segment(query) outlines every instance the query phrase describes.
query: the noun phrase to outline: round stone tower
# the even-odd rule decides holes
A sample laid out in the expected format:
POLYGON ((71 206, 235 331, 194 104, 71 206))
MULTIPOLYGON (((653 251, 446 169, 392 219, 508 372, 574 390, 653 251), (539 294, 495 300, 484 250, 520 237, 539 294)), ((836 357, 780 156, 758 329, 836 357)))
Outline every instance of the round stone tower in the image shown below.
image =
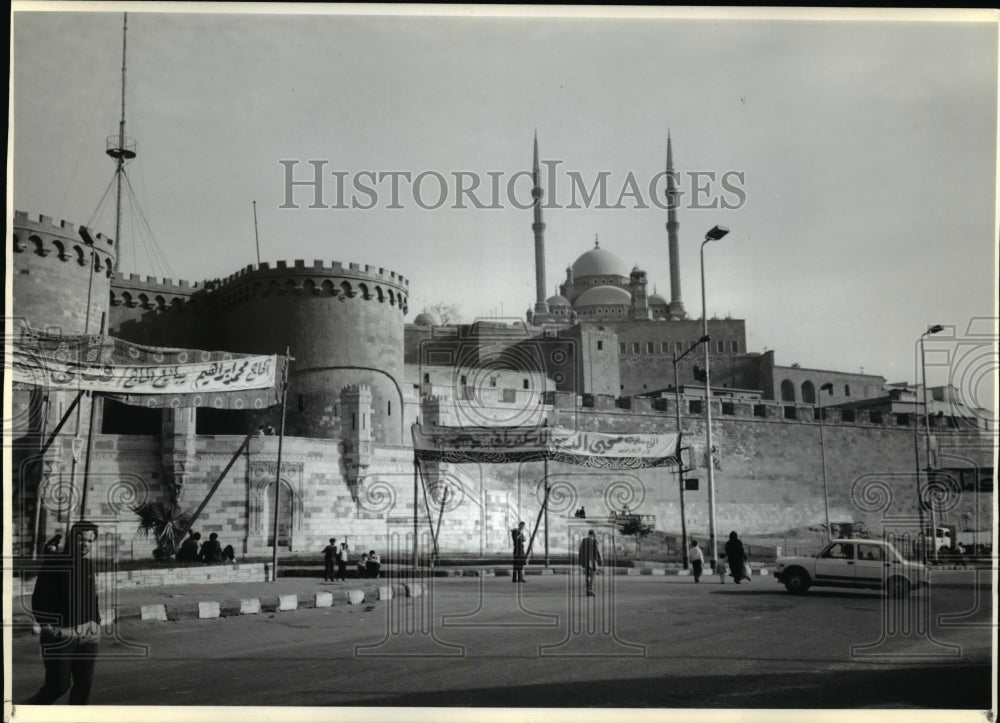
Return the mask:
POLYGON ((221 282, 211 295, 218 314, 216 348, 248 353, 283 354, 287 346, 294 360, 290 366, 286 421, 288 435, 340 439, 346 431, 341 413, 341 389, 363 384, 371 389, 371 413, 362 418, 370 420, 373 443, 398 444, 403 440, 403 320, 408 307, 408 280, 388 269, 352 264, 314 262, 310 267, 298 260, 291 267, 280 260, 273 269, 268 264, 252 265, 221 282))
MULTIPOLYGON (((12 391, 12 418, 8 421, 14 440, 11 450, 14 474, 12 534, 16 554, 39 553, 41 542, 57 531, 65 534, 67 526, 78 517, 86 496, 86 481, 77 443, 87 437, 92 401, 69 391, 50 391, 38 385, 12 391), (42 458, 38 455, 46 434, 51 434, 64 410, 70 410, 75 402, 75 414, 42 458)), ((109 310, 110 285, 117 249, 111 239, 63 221, 56 225, 50 217, 29 218, 27 213, 15 211, 12 233, 12 305, 9 313, 14 317, 15 339, 18 329, 26 325, 37 330, 63 335, 100 334, 102 319, 109 310)))
POLYGON ((99 333, 102 315, 107 313, 109 307, 110 285, 117 249, 111 239, 63 221, 57 226, 50 217, 29 218, 27 213, 16 211, 13 226, 13 315, 36 329, 47 329, 53 332, 67 334, 99 333))

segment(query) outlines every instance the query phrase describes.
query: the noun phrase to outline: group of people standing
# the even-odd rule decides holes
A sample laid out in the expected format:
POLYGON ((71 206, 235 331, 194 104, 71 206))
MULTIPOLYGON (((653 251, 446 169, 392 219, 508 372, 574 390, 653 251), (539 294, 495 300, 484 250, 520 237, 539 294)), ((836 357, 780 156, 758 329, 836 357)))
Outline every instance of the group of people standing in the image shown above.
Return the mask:
MULTIPOLYGON (((718 575, 720 583, 725 583, 726 569, 728 564, 729 573, 733 578, 736 584, 740 584, 743 580, 751 581, 749 562, 749 556, 736 531, 731 531, 725 546, 725 552, 719 554, 718 559, 713 561, 714 567, 714 572, 718 575)), ((696 540, 691 540, 688 556, 691 563, 692 571, 695 583, 699 582, 704 570, 705 557, 696 540)))
MULTIPOLYGON (((350 561, 350 549, 347 542, 342 542, 338 547, 336 538, 329 538, 329 544, 323 549, 324 561, 324 581, 334 582, 339 580, 346 581, 348 565, 350 561)), ((376 551, 374 549, 362 554, 356 565, 356 578, 375 579, 380 578, 381 568, 381 560, 376 551)))

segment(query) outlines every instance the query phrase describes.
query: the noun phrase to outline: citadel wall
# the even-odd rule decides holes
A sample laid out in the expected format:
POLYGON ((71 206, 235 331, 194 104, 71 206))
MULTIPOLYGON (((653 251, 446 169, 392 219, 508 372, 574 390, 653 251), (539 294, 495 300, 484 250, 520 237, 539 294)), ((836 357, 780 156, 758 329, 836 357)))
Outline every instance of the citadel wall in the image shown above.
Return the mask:
POLYGON ((177 281, 127 274, 112 279, 109 303, 110 307, 111 333, 120 338, 144 345, 184 348, 213 349, 215 325, 211 305, 210 289, 200 282, 177 281))
MULTIPOLYGON (((818 422, 813 405, 713 400, 717 529, 721 537, 733 528, 744 535, 761 535, 825 523, 818 422)), ((414 476, 412 450, 406 446, 371 444, 369 463, 360 484, 354 488, 347 473, 348 457, 335 440, 285 438, 282 469, 282 531, 278 541, 296 551, 318 551, 330 535, 347 540, 356 549, 409 550, 414 513, 414 476)), ((833 409, 823 425, 831 519, 861 521, 874 534, 903 519, 916 528, 918 491, 913 465, 914 432, 907 416, 885 415, 875 419, 859 411, 847 422, 833 409)), ((508 532, 521 518, 533 525, 541 509, 544 464, 539 462, 520 464, 423 464, 415 503, 422 549, 429 549, 427 519, 436 519, 445 484, 450 489, 438 542, 442 551, 500 555, 508 553, 508 532)), ((550 552, 565 555, 576 527, 572 513, 581 505, 595 524, 627 505, 632 513, 655 515, 657 530, 680 531, 678 479, 674 468, 627 471, 595 470, 550 461, 548 465, 550 552)), ((265 554, 269 548, 278 439, 274 437, 254 438, 206 508, 196 527, 203 535, 213 531, 245 553, 265 554)), ((129 483, 155 497, 165 492, 157 439, 107 435, 96 439, 95 484, 88 500, 88 514, 114 520, 120 549, 148 555, 153 542, 134 537, 134 517, 121 508, 129 483)), ((573 429, 630 433, 661 433, 675 431, 674 399, 632 399, 627 402, 597 394, 582 405, 575 395, 554 393, 543 424, 573 429)), ((685 492, 687 528, 691 534, 706 535, 708 523, 703 414, 689 412, 694 397, 682 399, 683 443, 697 467, 684 477, 700 479, 699 490, 685 492)), ((182 507, 197 506, 239 443, 239 437, 195 436, 181 499, 182 507)), ((992 525, 992 494, 935 481, 940 523, 957 524, 970 517, 983 526, 992 525)), ((964 454, 977 447, 982 453, 972 464, 989 464, 989 441, 976 434, 938 432, 934 444, 946 454, 964 454)), ((927 480, 921 480, 921 495, 928 497, 927 480)), ((542 538, 537 539, 534 554, 541 554, 542 538)))

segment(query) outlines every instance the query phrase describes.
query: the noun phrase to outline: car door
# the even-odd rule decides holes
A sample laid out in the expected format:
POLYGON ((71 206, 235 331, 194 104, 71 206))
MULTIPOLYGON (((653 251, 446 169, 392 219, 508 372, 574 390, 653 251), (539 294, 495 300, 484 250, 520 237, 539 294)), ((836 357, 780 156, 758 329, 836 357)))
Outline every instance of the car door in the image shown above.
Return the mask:
POLYGON ((852 542, 845 542, 839 541, 831 544, 821 552, 817 560, 815 582, 819 584, 840 585, 850 586, 855 584, 854 557, 856 545, 852 542))
POLYGON ((854 568, 857 583, 861 586, 870 587, 880 587, 883 583, 889 562, 885 558, 885 549, 881 546, 868 543, 857 543, 856 558, 854 568))

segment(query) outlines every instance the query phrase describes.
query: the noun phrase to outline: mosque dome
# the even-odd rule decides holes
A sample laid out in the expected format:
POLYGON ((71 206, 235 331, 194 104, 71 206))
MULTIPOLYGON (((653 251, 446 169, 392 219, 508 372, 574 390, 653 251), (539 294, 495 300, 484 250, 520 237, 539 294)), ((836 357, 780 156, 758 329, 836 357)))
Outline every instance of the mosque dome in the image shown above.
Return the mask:
POLYGON ((648 305, 651 306, 669 306, 669 302, 661 295, 656 292, 648 297, 648 305))
POLYGON ((426 312, 421 312, 423 313, 418 314, 413 323, 419 326, 433 326, 437 325, 437 321, 431 315, 426 312))
POLYGON ((549 297, 546 301, 550 308, 558 306, 561 307, 567 307, 571 306, 569 301, 563 295, 557 294, 549 297))
POLYGON ((629 292, 619 287, 608 285, 602 285, 590 288, 585 291, 575 300, 574 307, 578 308, 588 306, 600 306, 631 305, 631 296, 629 292))
POLYGON ((595 247, 582 255, 571 265, 574 280, 590 276, 615 276, 628 277, 627 267, 617 256, 610 252, 600 248, 596 241, 595 247))

